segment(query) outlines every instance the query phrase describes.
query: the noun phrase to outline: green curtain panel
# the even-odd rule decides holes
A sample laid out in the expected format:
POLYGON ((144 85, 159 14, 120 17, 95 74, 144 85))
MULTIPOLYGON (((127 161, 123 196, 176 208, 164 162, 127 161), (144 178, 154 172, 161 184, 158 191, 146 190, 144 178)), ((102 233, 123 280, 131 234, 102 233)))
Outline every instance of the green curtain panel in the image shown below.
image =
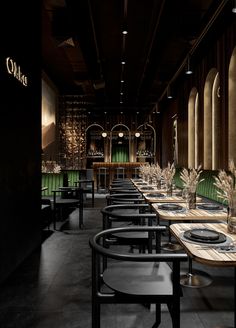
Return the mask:
POLYGON ((112 156, 112 162, 128 162, 129 160, 129 153, 128 148, 127 146, 119 145, 115 145, 114 147, 113 145, 112 156))

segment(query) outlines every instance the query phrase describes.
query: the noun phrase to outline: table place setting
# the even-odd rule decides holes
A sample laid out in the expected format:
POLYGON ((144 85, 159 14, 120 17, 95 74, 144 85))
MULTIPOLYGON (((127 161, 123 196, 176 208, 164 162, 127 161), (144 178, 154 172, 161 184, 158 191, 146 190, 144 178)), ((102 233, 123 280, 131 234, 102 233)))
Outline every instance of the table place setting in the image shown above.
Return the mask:
POLYGON ((135 183, 137 186, 146 186, 149 184, 146 182, 139 182, 135 183))
POLYGON ((236 260, 236 238, 234 234, 229 234, 227 231, 227 223, 176 223, 175 224, 171 224, 170 228, 171 232, 183 246, 185 248, 192 254, 193 259, 198 262, 206 264, 207 263, 214 265, 225 266, 235 266, 236 260), (210 240, 206 238, 210 236, 210 240))
POLYGON ((166 204, 162 204, 158 205, 158 208, 162 210, 171 211, 178 211, 183 209, 183 207, 177 204, 173 203, 164 203, 166 204))
MULTIPOLYGON (((181 206, 182 208, 181 210, 169 209, 161 207, 159 206, 164 204, 160 201, 158 202, 152 202, 151 204, 153 208, 161 219, 170 220, 198 220, 196 221, 202 220, 206 221, 213 220, 223 220, 223 221, 227 220, 227 212, 224 210, 207 210, 198 208, 198 204, 195 209, 189 209, 187 205, 183 202, 177 202, 172 204, 175 204, 181 206)), ((168 200, 168 201, 171 205, 172 203, 172 202, 168 200)))
POLYGON ((147 198, 167 198, 165 197, 167 196, 162 193, 150 193, 143 195, 147 198))
POLYGON ((199 204, 198 203, 197 208, 210 211, 217 211, 225 209, 223 207, 223 206, 217 204, 211 203, 201 203, 203 204, 199 204))
POLYGON ((231 245, 232 246, 233 241, 231 237, 227 236, 223 233, 218 231, 206 228, 194 228, 183 232, 180 234, 180 238, 185 241, 194 243, 200 246, 201 249, 205 249, 214 248, 214 249, 228 252, 230 249, 230 251, 235 249, 229 246, 231 245))
POLYGON ((151 190, 155 190, 155 188, 151 186, 144 186, 140 188, 140 191, 146 191, 151 190))

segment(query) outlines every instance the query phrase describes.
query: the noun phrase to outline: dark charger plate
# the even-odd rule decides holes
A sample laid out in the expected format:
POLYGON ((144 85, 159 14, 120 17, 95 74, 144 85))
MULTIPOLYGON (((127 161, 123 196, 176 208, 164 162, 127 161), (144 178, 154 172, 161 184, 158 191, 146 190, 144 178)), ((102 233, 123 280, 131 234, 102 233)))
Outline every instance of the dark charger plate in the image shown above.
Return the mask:
POLYGON ((166 210, 171 211, 181 210, 183 207, 177 204, 169 204, 165 203, 167 204, 162 204, 158 206, 158 209, 166 210))
POLYGON ((147 187, 149 186, 145 187, 145 186, 140 189, 142 190, 154 190, 154 188, 152 187, 147 187))
POLYGON ((222 233, 218 232, 214 230, 206 229, 192 229, 184 232, 184 237, 190 240, 199 242, 204 243, 222 243, 226 241, 226 236, 222 233))
POLYGON ((161 198, 165 196, 164 194, 158 193, 152 193, 145 195, 150 198, 161 198))
POLYGON ((222 208, 223 207, 217 204, 205 203, 207 204, 200 204, 197 206, 199 209, 208 210, 221 210, 222 208))

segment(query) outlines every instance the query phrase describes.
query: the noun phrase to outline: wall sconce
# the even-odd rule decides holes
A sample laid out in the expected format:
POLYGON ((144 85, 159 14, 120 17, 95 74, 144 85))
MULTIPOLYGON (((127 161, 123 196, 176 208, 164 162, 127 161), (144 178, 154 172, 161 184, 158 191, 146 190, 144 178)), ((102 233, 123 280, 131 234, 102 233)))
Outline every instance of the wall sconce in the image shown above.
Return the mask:
POLYGON ((138 132, 137 132, 135 133, 135 137, 138 137, 136 138, 140 137, 140 133, 138 132))
POLYGON ((185 74, 188 75, 194 74, 193 73, 193 72, 190 66, 190 59, 188 56, 187 63, 185 74))
POLYGON ((106 132, 102 132, 102 136, 103 138, 107 137, 107 133, 106 132))
POLYGON ((121 139, 124 135, 124 133, 123 132, 119 132, 118 135, 121 139))

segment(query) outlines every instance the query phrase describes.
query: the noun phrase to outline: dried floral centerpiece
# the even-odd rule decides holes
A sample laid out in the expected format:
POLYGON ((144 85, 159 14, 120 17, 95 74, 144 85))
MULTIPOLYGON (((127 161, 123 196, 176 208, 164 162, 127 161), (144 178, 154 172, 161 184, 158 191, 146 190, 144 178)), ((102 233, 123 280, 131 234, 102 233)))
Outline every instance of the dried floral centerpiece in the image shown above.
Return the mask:
POLYGON ((227 221, 228 231, 231 233, 236 233, 236 188, 235 184, 236 176, 236 169, 233 161, 231 160, 229 164, 229 169, 231 173, 232 174, 227 174, 225 170, 220 170, 217 177, 214 177, 215 181, 214 185, 218 188, 217 193, 218 197, 222 199, 227 202, 228 206, 228 223, 227 221))
POLYGON ((167 193, 167 195, 172 195, 172 188, 173 180, 175 173, 176 169, 175 171, 174 163, 170 164, 169 161, 167 167, 165 167, 162 171, 162 176, 166 185, 167 193))
POLYGON ((61 173, 61 166, 59 165, 54 161, 42 161, 42 173, 57 173, 57 174, 61 173))
POLYGON ((184 189, 184 195, 185 195, 188 206, 189 209, 193 209, 196 208, 196 191, 198 184, 204 180, 205 179, 200 180, 200 176, 202 171, 200 165, 197 169, 193 168, 188 169, 184 168, 182 170, 180 174, 180 177, 183 183, 184 189))
POLYGON ((153 173, 152 173, 156 181, 157 189, 161 189, 161 184, 162 174, 162 170, 159 164, 157 163, 152 165, 153 169, 153 173))
POLYGON ((141 176, 144 181, 149 181, 150 169, 150 164, 146 164, 144 165, 140 165, 139 171, 140 169, 140 174, 141 176))

